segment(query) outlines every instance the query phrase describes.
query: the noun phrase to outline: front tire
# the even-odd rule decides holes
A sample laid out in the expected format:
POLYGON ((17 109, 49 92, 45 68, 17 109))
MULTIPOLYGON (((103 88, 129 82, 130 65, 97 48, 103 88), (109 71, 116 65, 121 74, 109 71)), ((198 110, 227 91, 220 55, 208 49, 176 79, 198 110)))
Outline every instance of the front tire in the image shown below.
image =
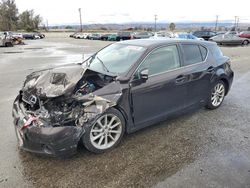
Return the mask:
POLYGON ((112 149, 117 146, 120 142, 124 134, 125 130, 125 121, 123 116, 118 110, 114 108, 110 108, 100 116, 94 121, 93 125, 90 126, 86 128, 86 131, 83 136, 82 139, 84 146, 90 151, 94 153, 102 153, 112 149))
POLYGON ((212 87, 209 95, 208 102, 206 106, 206 108, 211 109, 212 109, 212 110, 217 108, 220 107, 224 99, 226 93, 226 89, 225 84, 224 82, 220 80, 220 81, 215 82, 212 87))

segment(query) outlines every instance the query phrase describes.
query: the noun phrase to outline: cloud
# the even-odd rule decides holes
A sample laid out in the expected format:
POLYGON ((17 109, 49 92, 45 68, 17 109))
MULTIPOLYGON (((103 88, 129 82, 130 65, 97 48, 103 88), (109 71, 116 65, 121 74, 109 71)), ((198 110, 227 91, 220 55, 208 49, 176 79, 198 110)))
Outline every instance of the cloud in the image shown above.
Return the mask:
POLYGON ((132 0, 126 0, 124 4, 120 1, 114 0, 107 0, 103 1, 99 0, 84 1, 80 0, 69 1, 55 0, 43 0, 42 3, 37 3, 37 0, 16 0, 17 5, 19 10, 22 11, 29 9, 34 9, 36 13, 41 15, 44 19, 49 21, 50 24, 71 23, 77 23, 79 20, 78 8, 82 8, 83 23, 104 23, 106 22, 111 23, 138 22, 142 21, 147 22, 154 22, 154 14, 158 14, 158 21, 168 21, 179 22, 188 20, 195 21, 214 21, 216 15, 219 15, 219 20, 234 20, 234 16, 239 16, 241 22, 250 22, 250 16, 249 14, 250 0, 241 0, 241 4, 232 3, 227 0, 210 0, 208 4, 203 8, 200 0, 178 1, 172 1, 168 3, 164 0, 156 0, 149 2, 151 3, 132 0))

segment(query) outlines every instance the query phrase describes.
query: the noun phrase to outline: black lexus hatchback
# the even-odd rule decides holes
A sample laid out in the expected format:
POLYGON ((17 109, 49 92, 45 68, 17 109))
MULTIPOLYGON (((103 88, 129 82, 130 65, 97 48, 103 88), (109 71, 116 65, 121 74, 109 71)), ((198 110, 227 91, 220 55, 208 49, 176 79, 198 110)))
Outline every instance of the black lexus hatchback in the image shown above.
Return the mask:
POLYGON ((27 77, 22 88, 13 105, 13 113, 15 128, 20 148, 32 152, 54 156, 66 155, 75 153, 79 142, 82 142, 87 149, 95 153, 102 153, 118 145, 125 133, 130 133, 168 118, 178 112, 187 110, 191 107, 198 108, 203 106, 209 109, 216 109, 221 105, 231 86, 234 74, 230 67, 230 60, 222 54, 216 43, 203 41, 166 39, 160 40, 143 39, 139 40, 124 41, 112 44, 104 48, 82 63, 34 72, 27 77))

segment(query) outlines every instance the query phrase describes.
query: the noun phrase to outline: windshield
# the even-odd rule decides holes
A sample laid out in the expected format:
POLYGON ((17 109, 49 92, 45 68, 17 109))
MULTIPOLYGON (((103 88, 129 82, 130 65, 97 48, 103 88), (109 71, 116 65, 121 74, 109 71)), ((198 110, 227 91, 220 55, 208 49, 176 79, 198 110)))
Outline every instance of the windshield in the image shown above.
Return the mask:
POLYGON ((100 72, 104 72, 102 71, 108 72, 119 75, 120 74, 127 72, 132 65, 138 60, 143 53, 144 53, 145 49, 144 47, 137 46, 125 44, 121 44, 115 43, 103 49, 94 55, 86 62, 88 67, 89 67, 94 70, 100 72))

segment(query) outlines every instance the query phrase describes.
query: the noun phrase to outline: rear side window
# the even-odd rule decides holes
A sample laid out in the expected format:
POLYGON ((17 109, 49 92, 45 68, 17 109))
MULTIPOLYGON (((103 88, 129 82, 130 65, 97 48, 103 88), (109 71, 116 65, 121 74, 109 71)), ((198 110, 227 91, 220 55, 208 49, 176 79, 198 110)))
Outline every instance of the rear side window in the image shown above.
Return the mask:
POLYGON ((191 65, 197 63, 204 61, 203 60, 199 46, 200 45, 190 44, 182 44, 183 53, 184 57, 184 66, 191 65))
POLYGON ((219 47, 216 45, 215 45, 211 47, 211 51, 215 59, 218 60, 222 58, 223 56, 223 54, 219 47))

